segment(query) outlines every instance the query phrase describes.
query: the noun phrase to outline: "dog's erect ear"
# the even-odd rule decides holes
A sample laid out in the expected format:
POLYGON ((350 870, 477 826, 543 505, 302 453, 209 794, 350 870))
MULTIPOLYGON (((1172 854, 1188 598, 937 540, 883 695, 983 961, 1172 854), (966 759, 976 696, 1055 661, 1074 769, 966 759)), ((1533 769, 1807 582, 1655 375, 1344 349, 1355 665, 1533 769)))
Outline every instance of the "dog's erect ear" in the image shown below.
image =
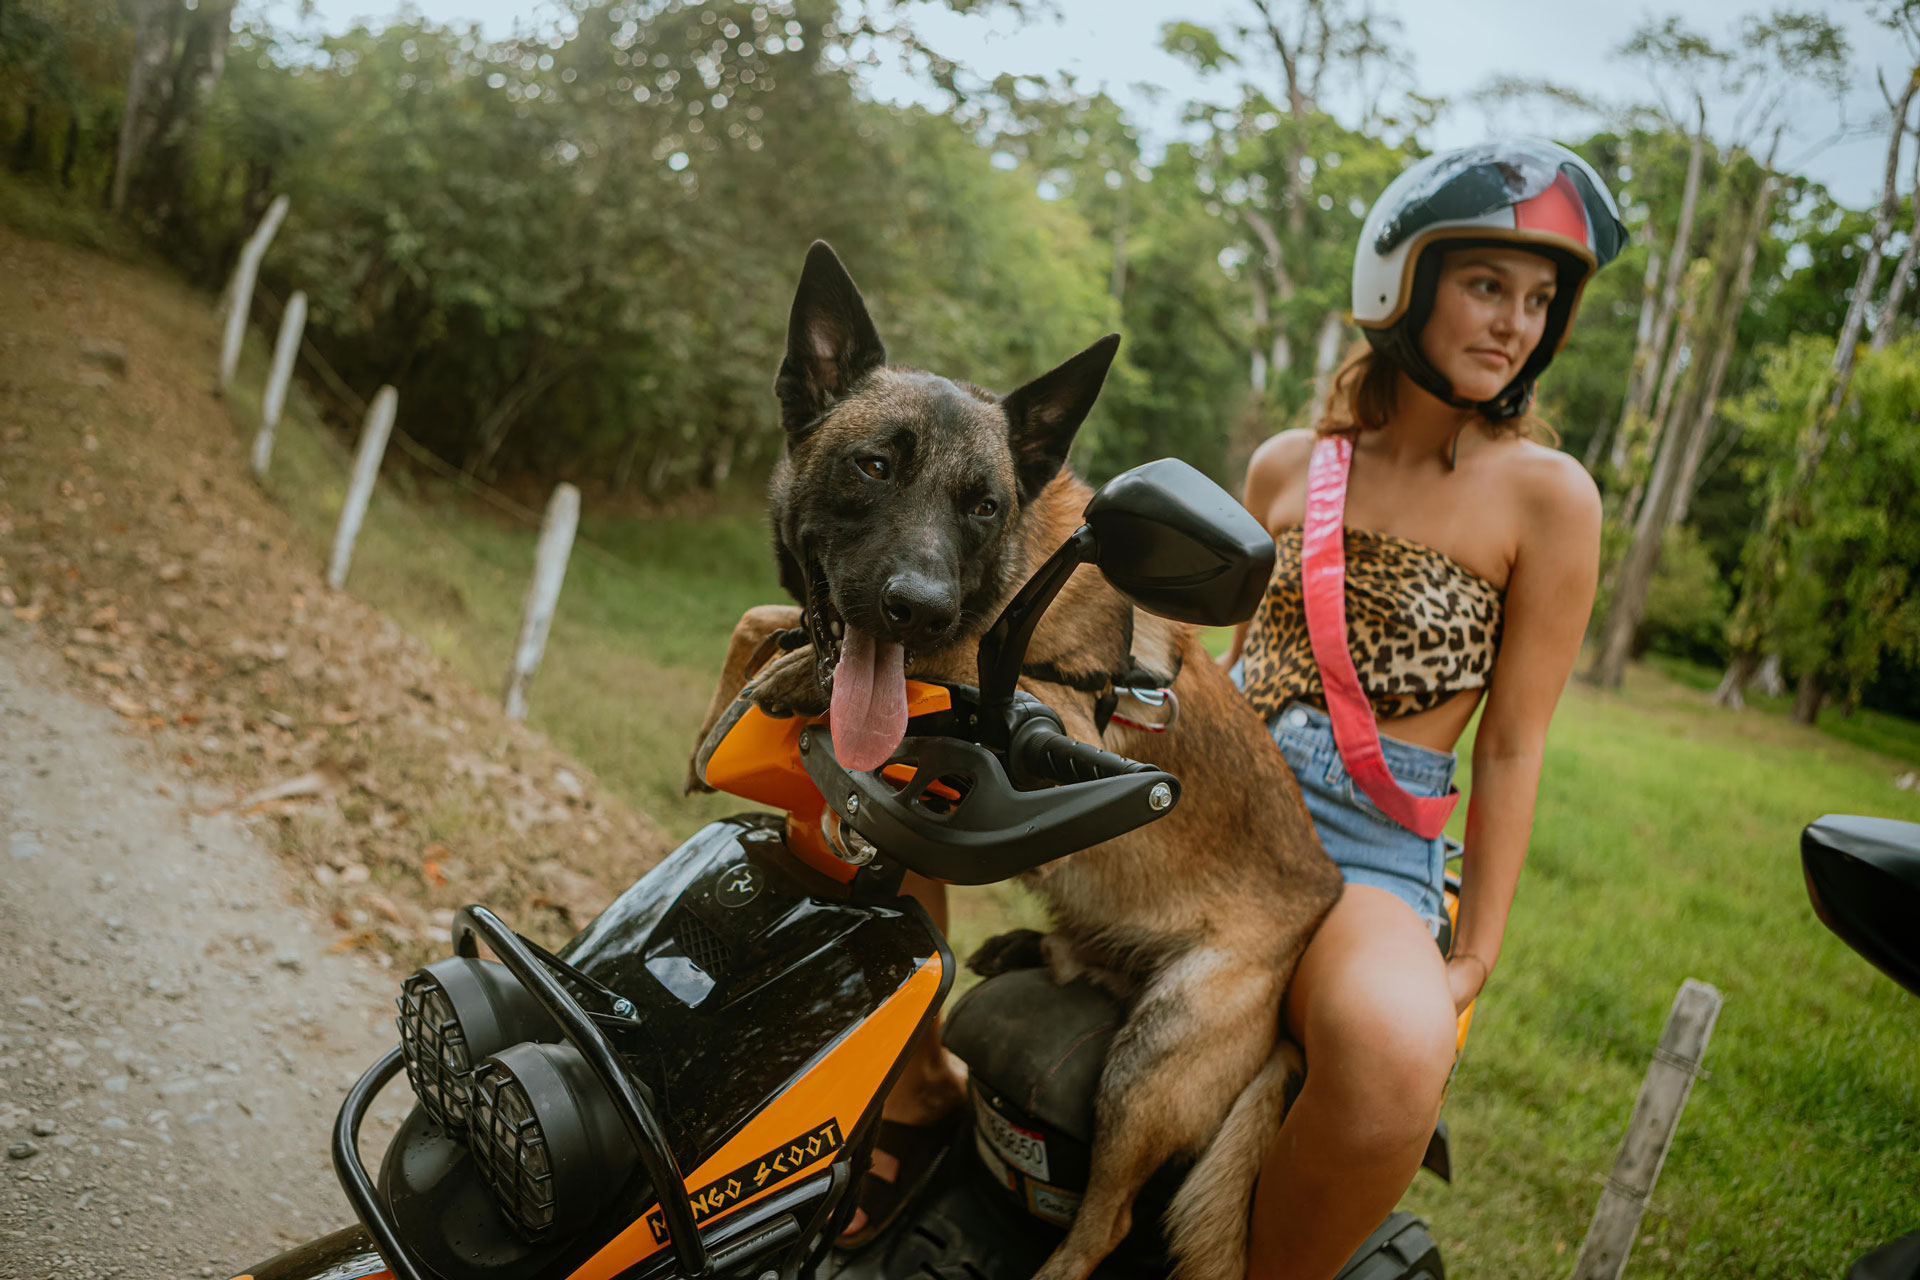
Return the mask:
POLYGON ((1023 501, 1031 500, 1058 474, 1065 462, 1077 430, 1097 398, 1120 341, 1119 333, 1105 336, 1059 366, 1006 396, 1002 403, 1009 421, 1009 436, 1023 501))
POLYGON ((791 310, 786 351, 774 388, 782 407, 782 422, 791 439, 798 439, 833 403, 845 395, 860 378, 885 364, 885 351, 858 290, 833 250, 823 241, 815 241, 808 253, 791 310))

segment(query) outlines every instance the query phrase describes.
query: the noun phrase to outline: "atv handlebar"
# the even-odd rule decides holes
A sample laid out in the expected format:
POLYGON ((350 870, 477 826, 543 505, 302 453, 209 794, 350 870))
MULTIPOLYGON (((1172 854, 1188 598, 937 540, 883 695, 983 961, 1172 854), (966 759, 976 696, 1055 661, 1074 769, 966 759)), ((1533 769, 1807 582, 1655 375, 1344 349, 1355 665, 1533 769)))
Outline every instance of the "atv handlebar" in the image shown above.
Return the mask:
POLYGON ((1162 770, 1080 742, 1063 733, 1059 715, 1029 695, 1017 692, 1003 705, 985 704, 971 687, 948 683, 950 709, 910 719, 907 735, 886 766, 872 771, 850 771, 838 764, 828 723, 809 726, 797 739, 801 763, 827 803, 846 824, 903 867, 930 878, 960 884, 994 883, 1127 833, 1167 815, 1180 798, 1180 780, 1162 770))
POLYGON ((1153 766, 1092 746, 1049 727, 1043 719, 1036 718, 1023 723, 1015 733, 1010 745, 1008 774, 1017 785, 1056 784, 1067 785, 1132 774, 1160 772, 1153 766))

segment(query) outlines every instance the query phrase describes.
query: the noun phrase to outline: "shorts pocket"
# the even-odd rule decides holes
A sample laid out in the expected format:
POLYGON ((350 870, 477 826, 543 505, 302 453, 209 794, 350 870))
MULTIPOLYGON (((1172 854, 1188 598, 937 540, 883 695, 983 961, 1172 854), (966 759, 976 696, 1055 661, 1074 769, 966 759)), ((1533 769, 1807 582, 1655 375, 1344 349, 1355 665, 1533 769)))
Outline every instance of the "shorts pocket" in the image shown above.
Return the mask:
POLYGON ((1299 737, 1283 731, 1275 736, 1276 745, 1298 781, 1304 785, 1313 774, 1314 748, 1309 742, 1302 741, 1299 737))

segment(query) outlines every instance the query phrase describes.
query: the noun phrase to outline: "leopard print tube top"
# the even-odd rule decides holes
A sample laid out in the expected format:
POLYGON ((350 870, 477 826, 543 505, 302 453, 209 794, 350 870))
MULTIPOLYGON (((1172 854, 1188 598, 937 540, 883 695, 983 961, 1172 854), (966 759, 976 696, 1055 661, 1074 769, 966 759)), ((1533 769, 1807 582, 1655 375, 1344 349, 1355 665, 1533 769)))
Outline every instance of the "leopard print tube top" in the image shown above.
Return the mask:
MULTIPOLYGON (((1348 641, 1360 679, 1377 717, 1388 721, 1434 708, 1461 690, 1484 688, 1490 675, 1500 639, 1504 612, 1504 591, 1431 547, 1395 536, 1350 528, 1344 530, 1348 641)), ((1262 604, 1252 620, 1243 653, 1244 692, 1256 710, 1269 717, 1295 699, 1324 707, 1324 691, 1306 627, 1301 568, 1302 530, 1295 526, 1278 534, 1275 568, 1262 604)))

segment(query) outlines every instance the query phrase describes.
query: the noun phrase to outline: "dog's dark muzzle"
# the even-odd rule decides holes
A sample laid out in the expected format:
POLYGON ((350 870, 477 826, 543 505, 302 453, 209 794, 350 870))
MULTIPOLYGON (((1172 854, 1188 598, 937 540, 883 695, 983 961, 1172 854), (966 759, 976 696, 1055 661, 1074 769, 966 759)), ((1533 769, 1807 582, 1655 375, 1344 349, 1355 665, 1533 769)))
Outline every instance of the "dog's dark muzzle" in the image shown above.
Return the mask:
POLYGON ((921 573, 905 572, 889 577, 879 592, 880 613, 886 624, 885 637, 909 649, 928 647, 949 637, 958 621, 960 610, 958 592, 952 587, 921 573))

